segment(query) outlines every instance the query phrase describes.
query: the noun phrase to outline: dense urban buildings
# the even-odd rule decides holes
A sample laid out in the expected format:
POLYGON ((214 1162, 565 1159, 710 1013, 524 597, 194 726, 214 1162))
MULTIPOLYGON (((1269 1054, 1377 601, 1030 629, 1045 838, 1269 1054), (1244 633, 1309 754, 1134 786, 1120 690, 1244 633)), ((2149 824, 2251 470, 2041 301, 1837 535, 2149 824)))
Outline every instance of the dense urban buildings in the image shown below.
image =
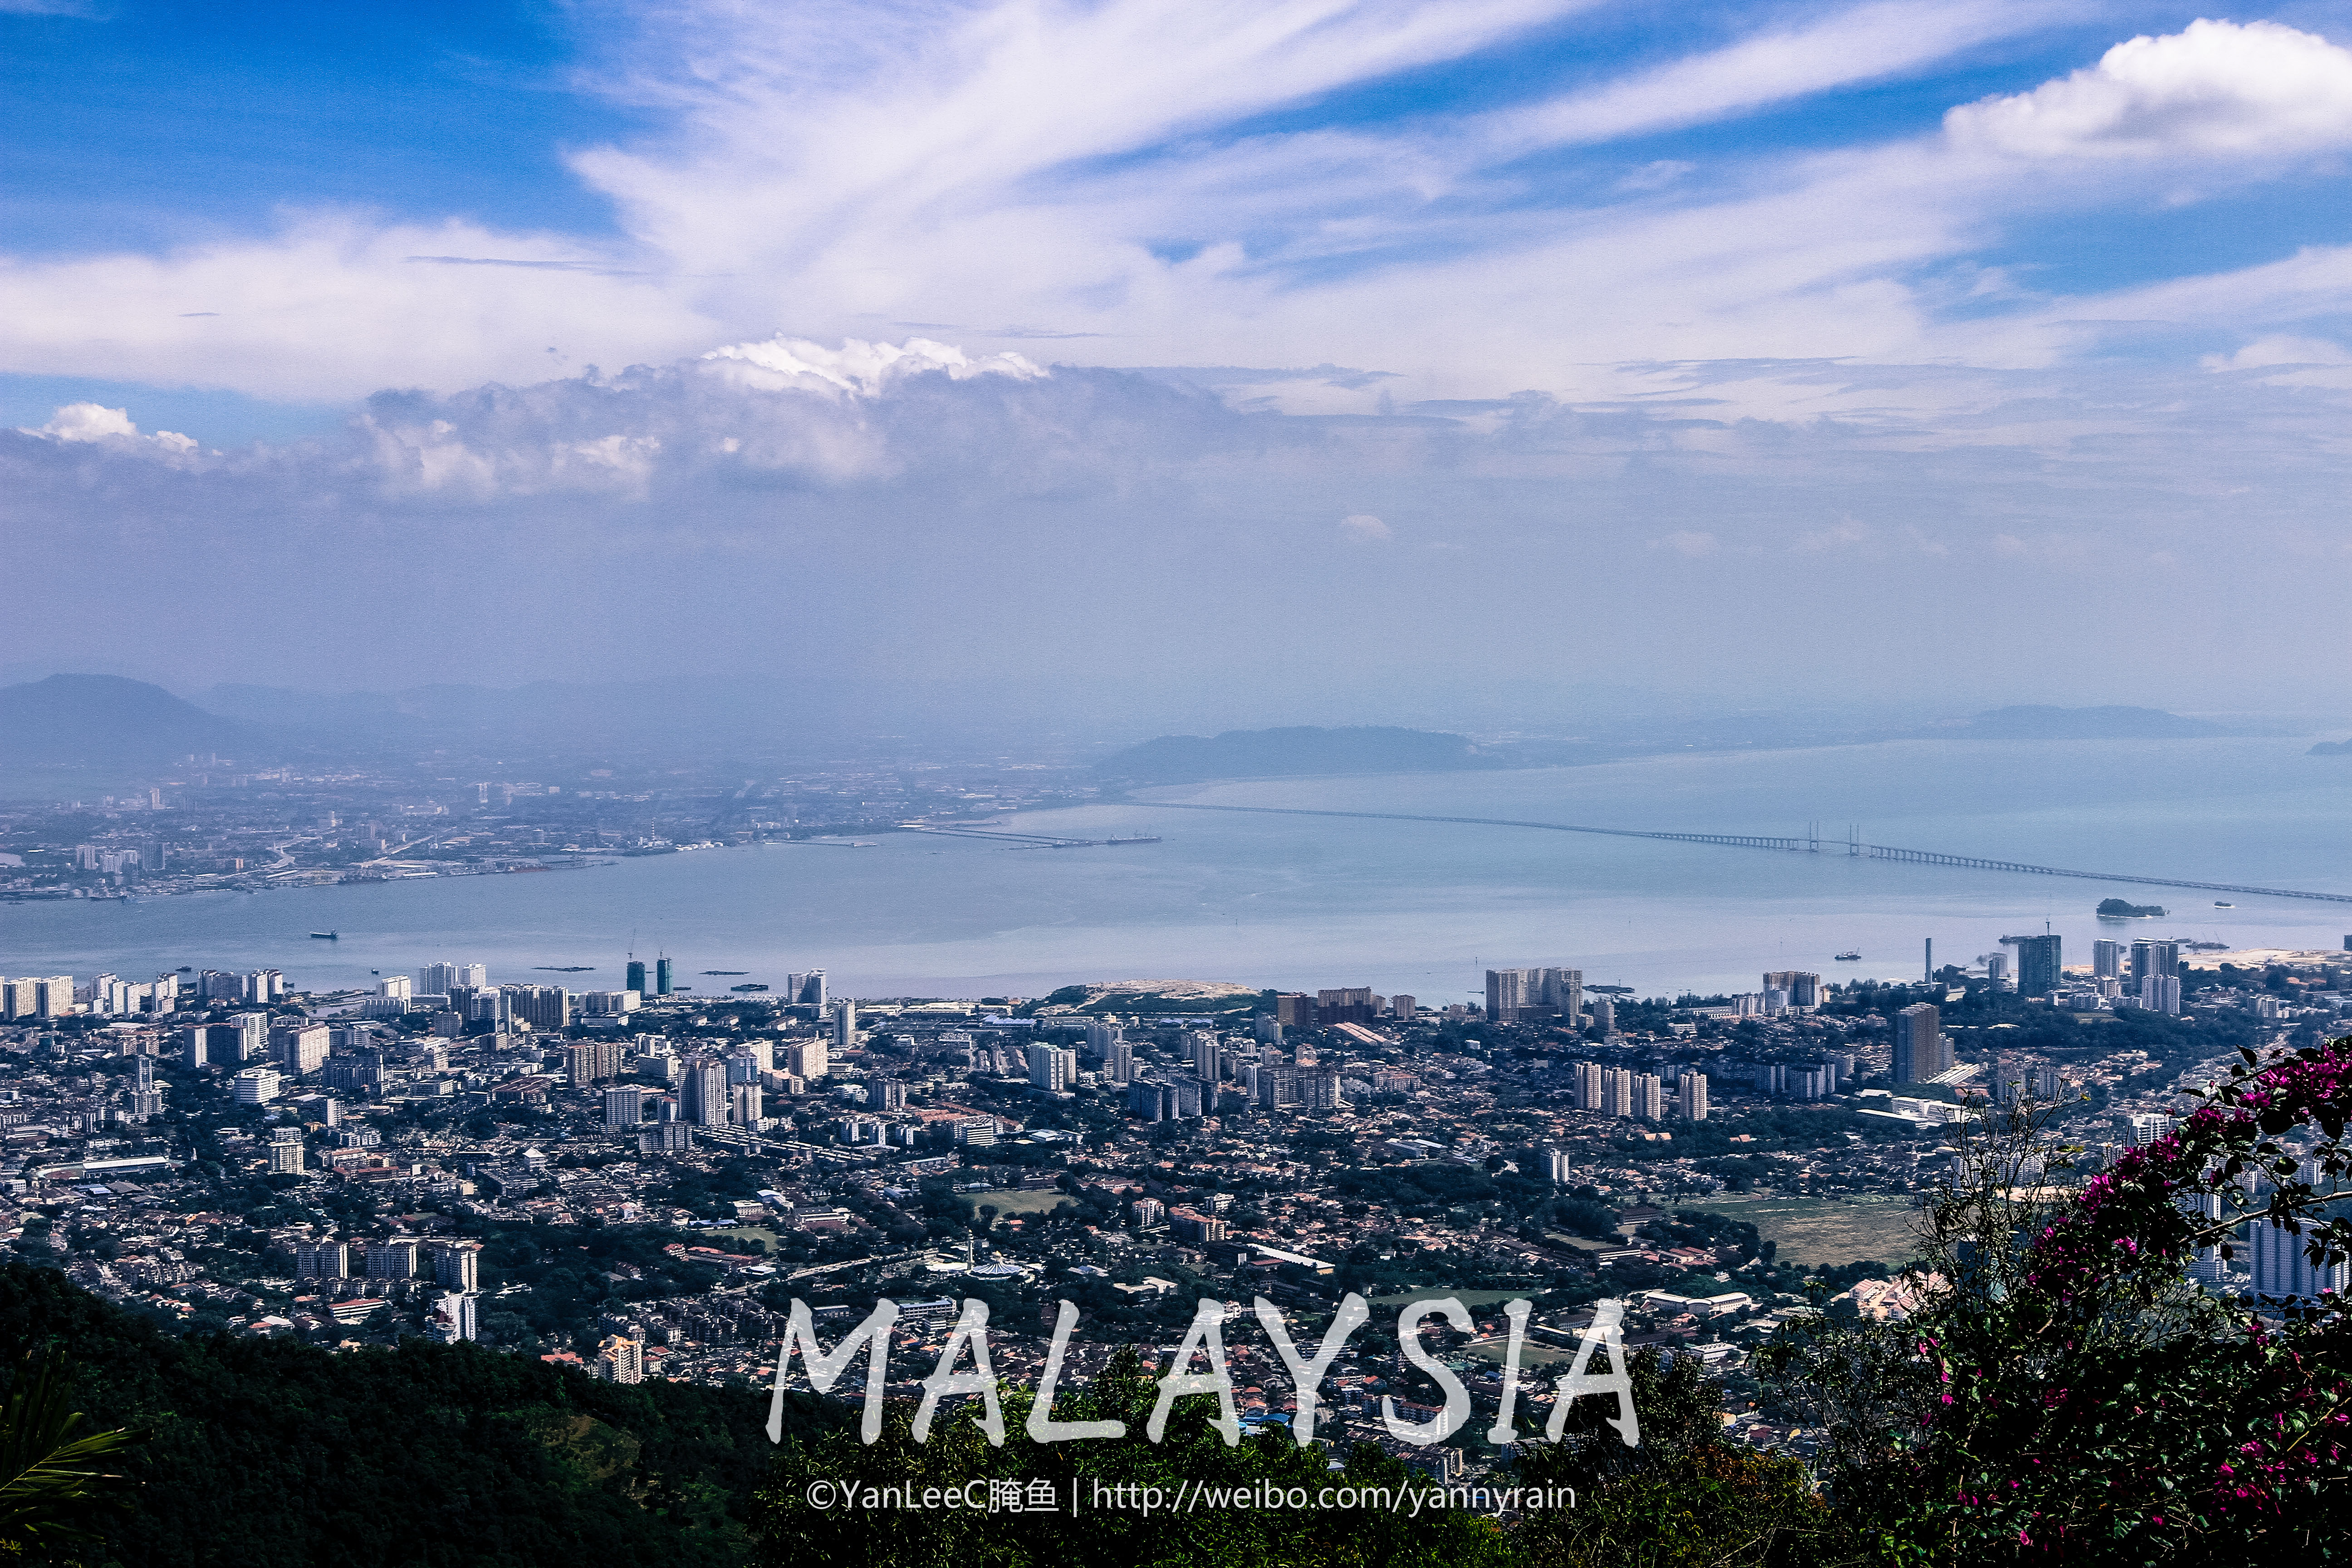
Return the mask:
MULTIPOLYGON (((699 996, 631 986, 612 999, 449 958, 353 992, 305 989, 298 953, 258 970, 0 977, 0 1236, 104 1295, 174 1324, 363 1344, 418 1332, 578 1365, 604 1378, 755 1379, 771 1359, 792 1299, 845 1314, 883 1292, 908 1305, 908 1342, 935 1342, 957 1296, 983 1290, 1002 1307, 1003 1366, 1031 1365, 1031 1304, 1078 1300, 1100 1343, 1162 1335, 1196 1291, 1314 1304, 1339 1288, 1509 1288, 1552 1300, 1631 1300, 1642 1342, 1686 1348, 1720 1371, 1807 1300, 1805 1265, 1770 1257, 1756 1225, 1826 1205, 1884 1217, 1876 1259, 1835 1260, 1852 1300, 1878 1311, 1905 1254, 1906 1205, 1948 1172, 1948 1134, 1972 1101, 2044 1106, 2085 1150, 2080 1171, 2164 1135, 2217 1052, 2306 1039, 2352 1005, 2352 973, 2342 954, 2231 955, 2156 942, 2107 950, 2034 994, 2045 950, 2022 944, 2015 989, 1996 954, 1927 983, 1826 983, 1814 972, 1763 971, 1755 994, 1651 1000, 1588 988, 1576 967, 1490 970, 1486 1005, 1428 1007, 1358 984, 1283 994, 1218 983, 1078 986, 1034 999, 842 998, 812 968, 777 989, 699 996)), ((2291 1302, 2341 1280, 2258 1226, 2231 1260, 2210 1248, 2191 1271, 2202 1286, 2291 1302)))

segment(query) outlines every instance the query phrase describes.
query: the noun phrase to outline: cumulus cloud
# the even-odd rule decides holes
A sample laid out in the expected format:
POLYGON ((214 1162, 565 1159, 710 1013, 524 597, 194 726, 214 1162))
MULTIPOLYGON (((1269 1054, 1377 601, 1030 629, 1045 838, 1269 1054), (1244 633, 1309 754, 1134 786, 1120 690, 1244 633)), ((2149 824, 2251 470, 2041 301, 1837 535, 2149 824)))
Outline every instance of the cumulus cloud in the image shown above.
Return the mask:
POLYGON ((2176 35, 2135 37, 2108 49, 2097 64, 2026 93, 1994 97, 1950 110, 1946 126, 1955 142, 2034 158, 2098 157, 2258 156, 2301 153, 2352 144, 2352 53, 2319 36, 2265 20, 2245 24, 2200 19, 2176 35))
POLYGON ((981 375, 1004 375, 1017 380, 1041 378, 1049 373, 1015 352, 970 357, 962 349, 922 338, 910 338, 901 345, 849 339, 838 349, 781 334, 769 341, 721 346, 704 354, 701 359, 721 372, 730 372, 745 384, 767 388, 804 387, 866 396, 878 395, 898 377, 937 373, 957 381, 981 375))
POLYGON ((1373 543, 1392 538, 1391 531, 1381 517, 1370 514, 1354 514, 1341 519, 1339 527, 1344 538, 1350 543, 1373 543))
POLYGON ((86 443, 117 442, 143 445, 173 454, 194 451, 197 444, 184 434, 162 430, 143 437, 124 408, 108 408, 92 402, 78 402, 58 407, 45 425, 21 433, 49 437, 61 442, 86 443))
MULTIPOLYGON (((2281 542, 2338 531, 2345 394, 2179 369, 2117 388, 2101 373, 1942 371, 1961 416, 1758 420, 1719 416, 1704 367, 1686 367, 1657 406, 1579 406, 1540 395, 1342 419, 1256 412, 1154 375, 1059 365, 1050 375, 976 373, 905 344, 864 392, 806 371, 744 375, 745 360, 692 357, 612 374, 377 397, 331 438, 160 458, 127 409, 65 410, 47 431, 0 433, 14 573, 57 586, 0 616, 0 659, 105 658, 211 679, 334 687, 631 678, 725 669, 787 681, 811 707, 745 721, 883 725, 980 713, 1069 732, 1115 713, 1139 722, 1548 721, 1576 710, 1579 682, 1784 700, 1790 682, 1830 681, 1855 699, 1937 689, 1959 669, 2005 669, 2022 638, 2089 691, 2128 669, 2147 619, 2243 616, 2269 629, 2265 657, 2322 687, 2348 557, 2315 564, 2281 542), (287 605, 351 605, 398 582, 398 635, 355 637, 343 616, 286 616, 261 639, 240 616, 187 616, 187 603, 236 602, 259 559, 287 605), (1444 517, 1447 550, 1415 550, 1407 572, 1362 519, 1444 517), (2113 563, 2115 592, 2085 595, 2057 540, 2113 563), (1859 548, 1794 552, 1787 542, 1831 520, 1868 531, 1859 548), (173 559, 171 580, 90 570, 92 562, 173 559), (2159 551, 2182 563, 2177 577, 2133 577, 2159 551), (2004 533, 2033 552, 1996 574, 2004 533), (1923 595, 1945 630, 1916 635, 1923 595), (1661 572, 1674 560, 1739 564, 1661 572)), ((1806 400, 1869 406, 1881 372, 1822 364, 1735 372, 1806 400)), ((868 365, 881 356, 846 344, 789 349, 795 364, 868 365)))

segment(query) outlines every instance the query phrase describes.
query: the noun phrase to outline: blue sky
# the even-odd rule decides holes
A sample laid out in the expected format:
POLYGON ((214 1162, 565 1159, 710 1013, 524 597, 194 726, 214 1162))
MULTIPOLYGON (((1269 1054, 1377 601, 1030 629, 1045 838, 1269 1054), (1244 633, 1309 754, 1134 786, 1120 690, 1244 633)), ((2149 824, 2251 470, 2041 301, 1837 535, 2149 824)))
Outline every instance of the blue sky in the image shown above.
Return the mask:
MULTIPOLYGON (((2135 533, 2150 504, 2115 454, 2160 451, 2177 497, 2200 494, 2337 572, 2342 426, 2352 369, 2352 0, 2228 13, 2097 0, 1907 0, 1674 5, 1576 0, 975 0, 193 6, 128 0, 0 0, 0 89, 11 131, 0 185, 0 426, 57 484, 95 462, 137 495, 306 493, 357 520, 396 493, 436 527, 532 529, 548 489, 593 483, 603 527, 684 545, 652 498, 723 511, 730 483, 707 462, 752 460, 872 520, 923 442, 908 406, 932 408, 945 451, 1036 399, 1076 398, 991 472, 1059 473, 1078 429, 1146 473, 1191 497, 1131 526, 1169 529, 1227 479, 1232 447, 1149 389, 1113 397, 1082 370, 1138 371, 1238 417, 1290 422, 1265 450, 1307 450, 1344 420, 1376 433, 1342 465, 1395 487, 1303 523, 1321 549, 1444 551, 1439 522, 1531 462, 1558 488, 1514 492, 1513 530, 1550 512, 1608 529, 1627 584, 1717 572, 1760 558, 1864 580, 1902 555, 2176 571, 2210 542, 2135 533), (1580 510, 1579 484, 1625 485, 1638 448, 1707 515, 1649 516, 1622 490, 1580 510), (486 386, 609 429, 521 422, 486 386), (1905 518, 1904 483, 1953 509, 1932 527, 1905 518), (1449 491, 1449 465, 1492 465, 1491 484, 1449 491), (1409 432, 1448 419, 1453 447, 1409 432)), ((64 489, 37 511, 67 570, 83 525, 64 489)), ((218 679, 254 674, 226 644, 204 656, 218 679)))

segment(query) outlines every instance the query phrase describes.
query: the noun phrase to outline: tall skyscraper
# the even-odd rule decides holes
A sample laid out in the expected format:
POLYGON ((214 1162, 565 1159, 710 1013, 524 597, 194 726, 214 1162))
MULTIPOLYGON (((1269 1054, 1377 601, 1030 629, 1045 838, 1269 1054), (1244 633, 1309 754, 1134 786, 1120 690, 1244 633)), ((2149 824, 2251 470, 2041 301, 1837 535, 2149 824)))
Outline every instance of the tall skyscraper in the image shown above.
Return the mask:
POLYGON ((2181 1009, 2180 980, 2175 975, 2151 973, 2139 983, 2139 1005, 2144 1009, 2173 1016, 2180 1015, 2181 1009))
POLYGON ((625 989, 636 992, 641 995, 646 994, 646 964, 643 962, 631 958, 625 964, 625 989))
POLYGON ((434 963, 424 965, 418 978, 417 991, 426 994, 446 995, 460 981, 460 971, 457 964, 446 963, 434 963))
POLYGON ((1580 1110, 1596 1112, 1601 1109, 1603 1068, 1593 1063, 1576 1063, 1571 1069, 1572 1077, 1573 1102, 1580 1110))
POLYGON ((606 1089, 604 1098, 604 1125, 610 1130, 636 1130, 643 1119, 644 1092, 640 1088, 624 1086, 606 1089))
POLYGON ((737 1125, 756 1130, 764 1122, 763 1090, 760 1084, 753 1082, 732 1087, 730 1090, 730 1120, 737 1125))
POLYGON ((1593 1026, 1601 1031, 1604 1037, 1613 1036, 1615 1029, 1613 999, 1606 995, 1597 995, 1591 1005, 1593 1026))
POLYGON ((1798 1008, 1816 1008, 1822 1003, 1821 979, 1817 973, 1788 971, 1765 973, 1762 977, 1763 989, 1788 993, 1788 1005, 1798 1008))
POLYGON ((1925 1082, 1951 1068, 1949 1043, 1940 1035, 1940 1014, 1932 1004, 1920 1003, 1903 1008, 1895 1018, 1892 1078, 1898 1084, 1925 1082))
POLYGON ((666 956, 657 958, 655 972, 655 994, 667 996, 672 994, 674 980, 673 962, 666 956))
POLYGON ((856 1009, 853 1000, 845 998, 835 1004, 833 1042, 835 1051, 845 1052, 855 1047, 856 1037, 856 1009))
POLYGON ((1134 1079, 1131 1046, 1121 1040, 1115 1040, 1106 1047, 1102 1069, 1105 1079, 1113 1086, 1129 1085, 1134 1079))
POLYGON ((2015 942, 2018 952, 2018 989, 2020 996, 2047 996, 2060 986, 2063 977, 2062 938, 2055 933, 2016 938, 2015 942))
POLYGON ((797 997, 798 1004, 813 1005, 822 1009, 827 1002, 825 972, 820 969, 809 972, 803 976, 797 997))
POLYGON ((2129 980, 2136 990, 2150 976, 2177 976, 2179 972, 2179 945, 2178 942, 2141 939, 2131 942, 2129 980))
POLYGON ((2118 978, 2122 976, 2126 949, 2123 942, 2113 940, 2100 939, 2093 943, 2093 974, 2095 979, 2118 978))

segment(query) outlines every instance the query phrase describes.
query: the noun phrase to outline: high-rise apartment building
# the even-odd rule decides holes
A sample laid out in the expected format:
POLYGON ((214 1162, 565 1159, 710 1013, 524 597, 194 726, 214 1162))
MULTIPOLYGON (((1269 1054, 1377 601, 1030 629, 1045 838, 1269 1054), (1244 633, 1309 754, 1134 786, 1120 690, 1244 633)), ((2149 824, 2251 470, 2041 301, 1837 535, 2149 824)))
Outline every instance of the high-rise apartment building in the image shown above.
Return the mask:
POLYGON ((760 1130, 765 1122, 762 1085, 754 1082, 734 1086, 730 1090, 729 1119, 733 1124, 753 1130, 760 1130))
POLYGON ((1571 1069, 1572 1103, 1579 1109, 1589 1111, 1599 1111, 1601 1108, 1603 1069, 1595 1063, 1576 1063, 1571 1069))
POLYGON ((512 1017, 536 1030, 559 1031, 568 1026, 572 1021, 570 994, 561 985, 520 984, 500 987, 509 999, 509 1011, 512 1017))
POLYGON ((1134 1080, 1134 1073, 1131 1046, 1122 1040, 1114 1040, 1104 1051, 1102 1070, 1105 1080, 1115 1087, 1126 1086, 1134 1080))
POLYGON ((2306 1251, 2311 1236, 2292 1234, 2276 1223, 2263 1221, 2251 1226, 2251 1270, 2253 1293, 2266 1304, 2312 1300, 2325 1292, 2352 1290, 2352 1262, 2313 1264, 2306 1251))
POLYGON ((241 1062, 262 1058, 267 1055, 270 1017, 267 1013, 248 1012, 234 1015, 228 1025, 236 1033, 231 1059, 241 1062))
POLYGON ((845 1052, 855 1047, 856 1037, 856 1010, 854 1001, 845 998, 834 1005, 833 1042, 835 1050, 845 1052))
POLYGON ((1626 1068, 1600 1068, 1600 1110, 1602 1115, 1618 1118, 1633 1116, 1633 1074, 1626 1068))
POLYGON ((1221 1079, 1219 1038, 1213 1030, 1190 1031, 1184 1037, 1195 1077, 1207 1083, 1216 1083, 1221 1079))
POLYGON ((2139 1005, 2143 1009, 2175 1016, 2181 1013, 2181 982, 2176 974, 2150 973, 2139 983, 2139 1005))
POLYGON ((724 1126, 728 1121, 730 1106, 725 1069, 722 1065, 707 1063, 688 1068, 680 1093, 680 1105, 685 1121, 702 1126, 724 1126))
POLYGON ((394 1237, 387 1240, 369 1243, 366 1249, 366 1275, 370 1279, 407 1279, 415 1276, 420 1247, 417 1240, 410 1237, 394 1237))
POLYGON ((317 1071, 327 1059, 331 1032, 328 1024, 301 1021, 278 1025, 270 1030, 270 1055, 276 1066, 290 1076, 299 1077, 317 1071))
POLYGON ((784 1070, 794 1076, 810 1080, 823 1079, 830 1076, 830 1050, 824 1039, 805 1039, 789 1042, 785 1047, 786 1062, 784 1070))
POLYGON ((2095 979, 2121 978, 2126 952, 2126 944, 2118 941, 2101 939, 2093 942, 2093 974, 2095 979))
POLYGON ((1317 1005, 1314 999, 1301 994, 1279 994, 1276 999, 1276 1017, 1277 1024, 1286 1028, 1311 1028, 1318 1024, 1317 1005))
POLYGON ((638 1385, 643 1380, 642 1345, 637 1340, 626 1336, 608 1336, 601 1344, 597 1354, 595 1375, 602 1380, 620 1384, 638 1385))
POLYGON ((1317 1020, 1323 1025, 1347 1023, 1360 1026, 1370 1024, 1374 1019, 1373 994, 1370 987, 1324 988, 1318 992, 1316 1001, 1317 1020))
POLYGON ((1788 994, 1787 1006, 1807 1009, 1816 1008, 1822 1005, 1822 991, 1820 974, 1809 972, 1784 971, 1765 973, 1762 977, 1763 989, 1782 991, 1788 994))
POLYGON ((1664 1119, 1662 1080, 1655 1075, 1645 1073, 1631 1074, 1629 1114, 1637 1119, 1655 1122, 1664 1119))
POLYGON ((797 1004, 823 1008, 827 1005, 826 976, 824 970, 815 970, 800 976, 796 994, 797 1004))
POLYGON ((1558 1017, 1573 1020, 1582 1008, 1582 978, 1581 970, 1550 967, 1492 970, 1486 971, 1486 1015, 1496 1022, 1511 1022, 1529 1017, 1558 1017))
POLYGON ((350 1267, 349 1250, 344 1244, 337 1242, 301 1243, 296 1249, 296 1276, 301 1279, 339 1279, 348 1277, 350 1267))
POLYGON ((625 963, 625 989, 638 993, 641 996, 648 991, 646 963, 631 958, 625 963))
POLYGON ((1409 1021, 1416 1016, 1416 998, 1410 994, 1400 994, 1390 997, 1390 1014, 1397 1020, 1409 1021))
POLYGON ((567 1047, 565 1052, 568 1082, 574 1087, 586 1087, 595 1082, 617 1078, 623 1071, 626 1047, 617 1040, 575 1042, 567 1047))
POLYGON ((1676 1094, 1677 1112, 1685 1121, 1700 1121, 1707 1119, 1708 1111, 1707 1091, 1708 1080, 1705 1074, 1685 1071, 1678 1081, 1676 1094))
POLYGON ((1903 1008, 1895 1018, 1892 1076, 1896 1084, 1926 1082, 1950 1069, 1952 1063, 1950 1044, 1940 1033, 1940 1013, 1933 1004, 1920 1003, 1903 1008))
POLYGON ((620 1086, 606 1089, 604 1097, 604 1125, 609 1130, 635 1130, 643 1120, 644 1089, 635 1087, 620 1086))
POLYGON ((455 963, 436 962, 423 966, 418 976, 417 992, 446 996, 461 980, 460 967, 455 963))
POLYGON ((434 1279, 437 1284, 450 1290, 468 1292, 478 1290, 479 1244, 467 1241, 437 1241, 430 1247, 434 1279))
POLYGON ((1076 1051, 1055 1047, 1040 1042, 1032 1044, 1028 1048, 1027 1077, 1032 1086, 1049 1093, 1067 1092, 1076 1083, 1077 1059, 1076 1051))
POLYGON ((268 1147, 270 1173, 303 1173, 305 1170, 305 1151, 300 1133, 298 1129, 285 1128, 278 1131, 268 1147))
POLYGON ((2017 951, 2019 994, 2022 996, 2048 996, 2060 986, 2063 977, 2062 938, 2055 933, 2015 938, 2013 942, 2017 951))
POLYGON ((673 994, 674 981, 673 961, 665 956, 657 958, 655 968, 654 994, 666 996, 673 994))

